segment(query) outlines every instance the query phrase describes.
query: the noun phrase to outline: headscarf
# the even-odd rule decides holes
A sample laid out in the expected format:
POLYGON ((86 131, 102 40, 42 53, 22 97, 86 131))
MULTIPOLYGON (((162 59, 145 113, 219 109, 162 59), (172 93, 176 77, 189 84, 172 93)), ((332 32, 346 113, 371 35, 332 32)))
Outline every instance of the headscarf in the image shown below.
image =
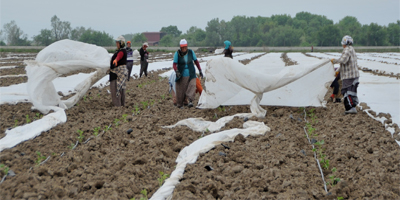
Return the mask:
POLYGON ((227 49, 231 46, 231 42, 227 40, 225 42, 224 40, 225 48, 226 49, 227 49))
POLYGON ((347 35, 343 37, 341 43, 343 45, 352 45, 353 43, 353 38, 350 36, 347 35))

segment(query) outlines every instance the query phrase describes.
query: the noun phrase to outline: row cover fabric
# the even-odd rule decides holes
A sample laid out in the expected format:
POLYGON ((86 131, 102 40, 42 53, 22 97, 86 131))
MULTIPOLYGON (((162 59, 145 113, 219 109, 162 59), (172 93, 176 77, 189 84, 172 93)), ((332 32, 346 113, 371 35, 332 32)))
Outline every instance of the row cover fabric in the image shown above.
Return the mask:
POLYGON ((198 108, 215 108, 221 105, 246 105, 250 104, 251 112, 258 117, 265 117, 266 111, 259 105, 288 106, 300 107, 305 106, 323 106, 324 98, 331 82, 334 78, 334 69, 329 60, 322 60, 317 63, 287 66, 278 72, 274 72, 268 73, 268 70, 260 70, 260 68, 267 68, 268 62, 264 66, 248 67, 233 59, 221 57, 207 62, 207 66, 205 72, 206 81, 205 82, 205 90, 200 97, 199 101, 198 108), (265 94, 266 98, 262 99, 265 94))
MULTIPOLYGON (((197 140, 188 146, 187 146, 181 150, 176 160, 177 164, 175 170, 171 174, 169 178, 165 180, 164 184, 155 192, 151 198, 151 200, 158 200, 171 199, 174 189, 179 182, 180 178, 181 180, 187 164, 191 164, 195 163, 198 157, 201 153, 205 153, 223 142, 233 141, 238 134, 242 134, 245 138, 250 135, 255 136, 259 135, 263 135, 271 129, 262 122, 248 121, 243 124, 243 129, 233 129, 211 134, 197 140)), ((211 122, 206 122, 202 128, 198 128, 203 131, 211 122)))
POLYGON ((45 114, 50 111, 50 106, 58 106, 65 109, 69 108, 74 105, 73 102, 75 102, 86 93, 90 86, 98 80, 106 75, 106 72, 109 67, 110 56, 106 49, 98 46, 70 40, 61 40, 50 45, 38 53, 38 54, 35 60, 25 61, 27 65, 26 69, 28 77, 27 89, 30 100, 36 109, 45 114), (62 101, 55 88, 52 81, 60 75, 78 71, 78 70, 89 69, 87 68, 98 69, 96 73, 75 88, 77 94, 68 101, 62 101))
POLYGON ((5 132, 7 135, 0 140, 0 152, 7 148, 11 148, 22 142, 27 140, 32 139, 41 134, 41 132, 49 130, 58 124, 66 122, 67 118, 65 113, 63 109, 54 106, 50 108, 56 111, 45 116, 39 120, 34 121, 28 124, 14 128, 5 132))

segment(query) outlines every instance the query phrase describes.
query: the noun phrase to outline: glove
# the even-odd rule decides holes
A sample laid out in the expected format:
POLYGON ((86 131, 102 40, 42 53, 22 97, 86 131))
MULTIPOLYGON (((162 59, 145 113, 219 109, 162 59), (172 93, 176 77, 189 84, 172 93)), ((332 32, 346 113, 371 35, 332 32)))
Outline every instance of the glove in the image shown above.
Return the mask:
POLYGON ((331 63, 334 64, 334 60, 336 59, 331 59, 331 63))
POLYGON ((181 77, 181 73, 177 70, 174 72, 176 73, 176 77, 177 79, 181 77))
POLYGON ((200 77, 203 79, 203 74, 201 70, 199 70, 200 77))
POLYGON ((116 58, 113 62, 113 65, 116 66, 117 66, 117 62, 116 58))

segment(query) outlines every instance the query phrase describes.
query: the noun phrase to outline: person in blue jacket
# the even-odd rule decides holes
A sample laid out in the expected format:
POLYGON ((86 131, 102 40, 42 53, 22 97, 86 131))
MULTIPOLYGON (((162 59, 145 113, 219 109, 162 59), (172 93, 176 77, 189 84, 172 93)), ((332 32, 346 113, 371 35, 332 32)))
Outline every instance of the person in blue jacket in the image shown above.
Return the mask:
POLYGON ((183 39, 180 42, 180 49, 175 52, 173 63, 173 68, 176 74, 176 81, 175 79, 176 87, 177 108, 181 108, 186 97, 189 99, 188 107, 193 107, 193 101, 195 97, 196 87, 196 72, 194 67, 194 63, 196 65, 200 75, 200 77, 204 77, 198 60, 193 50, 189 49, 188 48, 187 40, 183 39))

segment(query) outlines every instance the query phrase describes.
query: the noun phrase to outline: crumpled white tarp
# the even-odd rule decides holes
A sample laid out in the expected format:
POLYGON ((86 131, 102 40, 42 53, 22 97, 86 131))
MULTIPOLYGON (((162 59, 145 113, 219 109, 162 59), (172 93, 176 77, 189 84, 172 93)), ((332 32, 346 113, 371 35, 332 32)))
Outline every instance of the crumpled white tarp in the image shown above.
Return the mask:
POLYGON ((101 47, 85 43, 69 40, 61 40, 50 45, 38 53, 37 58, 33 61, 24 61, 27 65, 26 69, 28 77, 28 81, 27 88, 30 99, 36 109, 45 114, 51 110, 48 106, 58 106, 65 109, 71 107, 78 99, 84 95, 91 85, 104 76, 109 66, 110 56, 106 49, 101 47), (77 94, 66 101, 61 101, 59 96, 52 82, 57 77, 60 75, 69 73, 89 68, 98 69, 98 71, 89 78, 84 81, 75 88, 77 94))
MULTIPOLYGON (((183 176, 184 171, 187 164, 191 164, 195 163, 199 155, 199 154, 207 152, 217 145, 221 144, 222 142, 226 142, 233 141, 238 134, 242 134, 245 138, 250 135, 254 136, 259 135, 263 135, 271 129, 262 122, 248 121, 243 124, 243 129, 233 129, 211 134, 197 140, 188 146, 182 149, 178 156, 176 160, 177 164, 175 170, 171 174, 170 178, 166 179, 163 185, 155 192, 151 198, 153 200, 159 200, 170 199, 175 187, 183 176)), ((205 125, 208 123, 204 123, 205 125)))
POLYGON ((41 119, 35 121, 26 125, 6 131, 6 136, 0 140, 0 151, 6 148, 10 148, 22 142, 33 138, 41 134, 41 132, 49 130, 60 123, 65 123, 67 119, 64 109, 70 108, 79 101, 91 86, 98 80, 104 77, 109 66, 110 56, 106 49, 93 45, 70 40, 61 40, 50 45, 39 52, 35 60, 23 61, 27 64, 26 69, 28 78, 27 87, 29 98, 35 108, 46 115, 50 110, 54 110, 55 112, 45 116, 41 119), (61 100, 53 83, 54 79, 63 74, 74 72, 88 68, 97 69, 97 71, 84 80, 75 87, 76 94, 67 100, 61 100))
MULTIPOLYGON (((303 106, 323 106, 324 96, 334 78, 334 69, 329 60, 322 60, 317 63, 288 66, 284 68, 277 73, 268 73, 268 70, 259 70, 253 67, 248 67, 232 59, 221 57, 207 62, 207 66, 205 72, 206 81, 205 82, 205 89, 200 98, 198 108, 215 108, 221 105, 246 105, 250 104, 251 111, 258 117, 265 117, 266 111, 259 106, 261 105, 292 106, 300 107, 303 106)), ((266 69, 269 63, 265 63, 266 69)))
POLYGON ((225 126, 225 124, 231 121, 234 117, 245 118, 250 118, 254 116, 254 114, 250 113, 239 113, 232 116, 228 116, 220 118, 216 122, 206 121, 202 118, 190 118, 182 120, 173 125, 167 126, 163 126, 163 128, 174 128, 180 126, 186 126, 197 132, 203 132, 207 131, 214 132, 218 131, 225 126))
POLYGON ((22 142, 27 140, 32 139, 41 134, 41 132, 49 130, 53 127, 60 123, 65 123, 67 118, 65 113, 63 109, 54 106, 50 108, 52 108, 55 112, 47 115, 40 119, 32 122, 28 124, 14 128, 5 132, 7 135, 0 140, 0 152, 5 149, 13 147, 22 142))

